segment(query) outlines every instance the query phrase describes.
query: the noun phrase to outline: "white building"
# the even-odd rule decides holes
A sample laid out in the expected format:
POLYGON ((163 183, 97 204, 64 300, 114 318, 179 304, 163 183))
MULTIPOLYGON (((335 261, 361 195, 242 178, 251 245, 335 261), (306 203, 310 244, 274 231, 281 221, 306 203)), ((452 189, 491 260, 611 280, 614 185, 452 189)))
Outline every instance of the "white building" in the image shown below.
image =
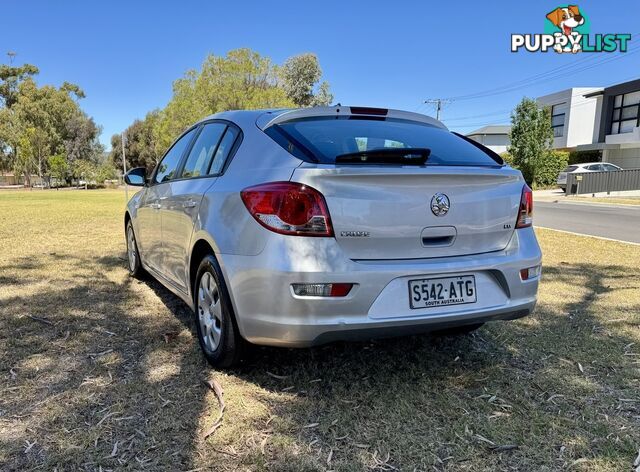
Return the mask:
POLYGON ((597 99, 599 104, 598 117, 596 121, 596 136, 591 143, 577 146, 578 151, 598 150, 602 152, 602 161, 612 163, 626 169, 640 168, 640 79, 615 85, 586 94, 585 99, 597 99))
POLYGON ((601 93, 605 90, 601 87, 584 87, 580 88, 572 88, 537 98, 537 103, 541 106, 547 106, 551 108, 552 124, 554 135, 553 148, 564 150, 576 149, 579 145, 588 145, 597 141, 600 128, 602 98, 601 93))
POLYGON ((482 144, 488 148, 499 154, 507 151, 510 144, 509 134, 512 126, 507 125, 489 125, 467 134, 466 136, 482 144))

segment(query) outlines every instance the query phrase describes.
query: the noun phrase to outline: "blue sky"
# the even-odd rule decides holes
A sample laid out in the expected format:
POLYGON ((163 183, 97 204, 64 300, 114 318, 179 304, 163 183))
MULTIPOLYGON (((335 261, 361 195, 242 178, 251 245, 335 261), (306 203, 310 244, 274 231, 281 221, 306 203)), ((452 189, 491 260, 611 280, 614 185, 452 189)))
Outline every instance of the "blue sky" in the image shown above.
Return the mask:
MULTIPOLYGON (((44 1, 4 0, 0 32, 0 61, 7 62, 6 51, 16 51, 15 64, 27 62, 40 67, 39 83, 61 84, 65 80, 79 84, 88 95, 80 104, 103 127, 102 142, 108 145, 111 134, 117 133, 152 109, 164 106, 170 98, 172 82, 190 68, 198 68, 208 53, 221 55, 234 48, 249 47, 281 64, 288 56, 310 51, 317 53, 336 100, 342 103, 399 108, 433 114, 433 109, 421 104, 425 98, 461 96, 502 87, 542 73, 550 73, 534 83, 522 82, 523 88, 478 99, 453 101, 445 107, 442 117, 453 130, 468 131, 489 123, 508 123, 508 111, 525 95, 533 97, 575 86, 602 86, 640 76, 640 36, 634 36, 629 45, 631 51, 616 58, 611 54, 510 53, 511 33, 543 33, 545 14, 560 5, 554 1, 518 2, 508 1, 408 2, 340 1, 306 2, 302 1, 242 2, 44 1)), ((591 20, 591 33, 640 33, 640 2, 636 0, 592 1, 577 3, 591 20)))

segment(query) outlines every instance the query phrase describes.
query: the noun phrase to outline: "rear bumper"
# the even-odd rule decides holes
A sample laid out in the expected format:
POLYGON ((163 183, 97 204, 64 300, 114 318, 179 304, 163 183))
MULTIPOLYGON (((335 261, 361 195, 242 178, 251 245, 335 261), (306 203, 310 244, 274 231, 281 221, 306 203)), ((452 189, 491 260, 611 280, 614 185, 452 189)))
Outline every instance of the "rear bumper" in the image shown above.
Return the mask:
POLYGON ((310 346, 338 340, 352 340, 403 335, 487 321, 516 319, 531 313, 535 306, 539 279, 521 281, 519 273, 520 269, 541 264, 541 253, 532 228, 516 230, 508 246, 502 251, 476 255, 414 260, 372 261, 354 261, 347 258, 333 238, 276 237, 270 239, 264 251, 257 256, 219 255, 220 263, 229 287, 239 329, 244 338, 256 344, 297 347, 310 346), (407 282, 413 278, 438 277, 474 273, 478 282, 478 303, 414 310, 409 308, 407 282), (341 298, 296 297, 291 290, 291 283, 343 282, 356 284, 348 296, 341 298))

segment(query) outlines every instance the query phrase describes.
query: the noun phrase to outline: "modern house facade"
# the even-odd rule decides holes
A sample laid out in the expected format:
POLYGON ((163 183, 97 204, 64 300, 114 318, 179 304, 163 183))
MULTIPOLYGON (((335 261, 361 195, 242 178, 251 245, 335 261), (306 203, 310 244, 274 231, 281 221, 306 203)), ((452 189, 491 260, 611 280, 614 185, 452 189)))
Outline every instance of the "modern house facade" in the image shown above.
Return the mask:
POLYGON ((551 107, 552 125, 554 136, 552 148, 562 150, 574 150, 577 146, 591 144, 596 140, 599 134, 601 114, 600 112, 602 99, 599 94, 605 89, 590 87, 583 87, 579 88, 572 88, 537 98, 537 103, 542 107, 551 107))
POLYGON ((536 101, 542 106, 551 107, 554 136, 553 148, 565 150, 588 151, 596 151, 600 153, 602 162, 609 162, 625 169, 640 168, 640 79, 607 87, 573 88, 540 97, 536 101))
MULTIPOLYGON (((633 169, 640 168, 640 79, 605 87, 575 87, 536 98, 539 107, 550 107, 552 116, 553 140, 552 148, 567 151, 592 151, 597 155, 592 159, 614 164, 624 169, 633 169)), ((510 144, 509 134, 510 126, 500 125, 489 125, 467 134, 467 136, 499 153, 507 151, 510 144)))
POLYGON ((506 125, 488 125, 490 126, 485 126, 466 135, 468 137, 480 143, 499 154, 507 151, 510 144, 509 134, 512 126, 506 125))
POLYGON ((586 94, 585 99, 597 99, 599 103, 599 113, 600 117, 597 124, 597 136, 591 143, 578 146, 577 151, 597 150, 602 152, 602 162, 609 162, 625 169, 640 168, 640 79, 605 87, 604 89, 586 94))

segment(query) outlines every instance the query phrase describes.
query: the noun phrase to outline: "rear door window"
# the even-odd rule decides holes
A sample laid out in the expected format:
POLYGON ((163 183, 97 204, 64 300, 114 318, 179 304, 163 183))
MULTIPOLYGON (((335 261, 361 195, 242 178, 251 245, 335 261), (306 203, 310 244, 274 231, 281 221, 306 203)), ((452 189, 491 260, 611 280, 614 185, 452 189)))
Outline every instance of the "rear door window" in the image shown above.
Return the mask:
POLYGON ((361 117, 352 116, 348 117, 316 117, 294 120, 274 125, 266 129, 266 133, 285 149, 303 160, 328 164, 335 164, 337 155, 385 149, 395 149, 428 148, 430 152, 426 165, 474 166, 496 166, 500 165, 488 152, 445 129, 418 122, 391 118, 361 117))
POLYGON ((218 147, 221 138, 227 126, 225 123, 216 123, 206 123, 198 136, 190 152, 183 169, 181 177, 184 178, 197 177, 207 175, 214 153, 218 147))
POLYGON ((239 130, 233 126, 228 126, 224 134, 217 147, 213 161, 208 174, 215 175, 221 173, 225 163, 239 135, 239 130))

